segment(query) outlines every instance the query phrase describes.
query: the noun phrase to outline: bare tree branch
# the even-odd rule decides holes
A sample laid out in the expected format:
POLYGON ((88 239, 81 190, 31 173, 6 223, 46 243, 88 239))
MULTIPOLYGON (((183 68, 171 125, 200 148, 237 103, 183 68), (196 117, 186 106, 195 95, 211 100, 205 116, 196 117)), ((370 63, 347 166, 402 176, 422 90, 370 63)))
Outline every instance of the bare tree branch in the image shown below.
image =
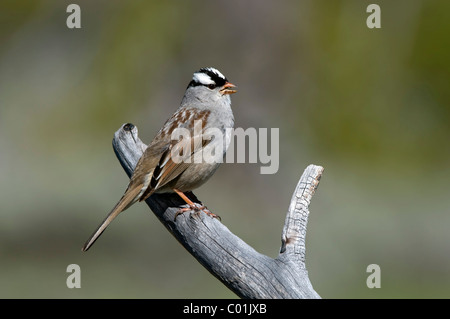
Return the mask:
MULTIPOLYGON (((213 218, 202 213, 187 212, 178 216, 175 221, 175 216, 180 207, 187 207, 177 194, 154 194, 145 201, 162 223, 187 250, 213 275, 241 298, 320 298, 311 285, 305 265, 305 243, 306 229, 309 212, 308 207, 312 196, 317 187, 323 170, 320 166, 310 165, 303 174, 292 197, 282 234, 282 246, 278 257, 274 259, 259 253, 235 235, 217 219, 213 218)), ((132 124, 124 124, 115 134, 113 141, 113 148, 124 170, 130 177, 146 146, 139 138, 137 128, 132 124)), ((191 191, 187 196, 195 202, 201 203, 191 191)))

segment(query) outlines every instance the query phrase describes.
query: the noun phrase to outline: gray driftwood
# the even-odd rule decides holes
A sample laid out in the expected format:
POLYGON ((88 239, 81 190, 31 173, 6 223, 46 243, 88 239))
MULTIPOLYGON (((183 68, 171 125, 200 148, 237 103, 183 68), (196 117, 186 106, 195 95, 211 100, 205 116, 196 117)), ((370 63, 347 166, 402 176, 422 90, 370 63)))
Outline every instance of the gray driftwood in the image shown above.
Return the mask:
MULTIPOLYGON (((274 259, 259 253, 234 234, 223 224, 217 219, 202 213, 187 212, 180 215, 175 219, 176 212, 182 207, 187 207, 177 194, 155 194, 146 200, 147 204, 162 223, 176 238, 207 270, 241 298, 321 298, 312 287, 305 265, 305 240, 310 201, 317 187, 323 170, 320 166, 310 165, 305 170, 293 194, 285 221, 282 233, 282 244, 279 255, 274 259)), ((124 124, 115 134, 113 141, 113 148, 124 170, 130 176, 146 146, 139 138, 137 128, 132 124, 124 124)), ((200 202, 193 193, 187 193, 189 197, 196 202, 200 202)))

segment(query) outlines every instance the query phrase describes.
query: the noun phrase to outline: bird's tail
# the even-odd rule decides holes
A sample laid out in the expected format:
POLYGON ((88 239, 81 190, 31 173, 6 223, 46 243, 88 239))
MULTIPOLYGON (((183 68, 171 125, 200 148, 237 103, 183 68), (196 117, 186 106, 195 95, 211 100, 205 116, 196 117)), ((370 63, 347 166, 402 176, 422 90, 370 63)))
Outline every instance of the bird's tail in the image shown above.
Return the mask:
POLYGON ((121 212, 125 210, 137 201, 139 193, 140 193, 141 189, 140 187, 135 187, 135 188, 127 190, 120 200, 106 217, 98 227, 96 231, 92 234, 83 246, 82 251, 87 251, 94 243, 107 227, 121 212))

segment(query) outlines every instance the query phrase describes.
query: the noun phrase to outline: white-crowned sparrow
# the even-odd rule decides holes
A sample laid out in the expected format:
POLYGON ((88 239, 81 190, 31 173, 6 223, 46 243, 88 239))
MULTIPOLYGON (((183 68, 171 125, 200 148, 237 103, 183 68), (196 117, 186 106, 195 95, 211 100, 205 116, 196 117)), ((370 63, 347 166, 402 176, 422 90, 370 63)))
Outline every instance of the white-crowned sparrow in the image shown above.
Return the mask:
MULTIPOLYGON (((231 129, 234 125, 234 119, 231 107, 230 94, 235 93, 235 85, 231 84, 222 73, 213 68, 203 68, 194 73, 193 77, 186 90, 180 106, 177 110, 166 122, 146 149, 137 164, 128 186, 123 196, 87 241, 81 250, 87 251, 116 216, 136 202, 145 200, 154 193, 175 192, 190 206, 182 211, 200 209, 183 192, 191 191, 206 182, 213 174, 220 164, 220 161, 199 161, 197 156, 208 147, 223 150, 222 159, 228 147, 231 139, 231 129), (218 129, 222 134, 219 140, 216 135, 208 140, 201 137, 209 129, 218 129), (190 134, 179 140, 172 139, 173 134, 176 129, 186 129, 190 134), (172 155, 177 148, 183 160, 175 160, 172 155), (190 154, 185 154, 188 149, 190 154)), ((216 216, 208 211, 205 211, 211 215, 216 216)))

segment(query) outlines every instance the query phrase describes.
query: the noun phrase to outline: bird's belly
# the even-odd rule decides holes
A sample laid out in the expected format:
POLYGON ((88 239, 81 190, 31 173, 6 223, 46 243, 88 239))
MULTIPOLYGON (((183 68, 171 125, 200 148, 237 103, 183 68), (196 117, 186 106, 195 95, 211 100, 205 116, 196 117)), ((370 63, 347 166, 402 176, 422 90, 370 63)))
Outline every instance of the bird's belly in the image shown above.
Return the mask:
POLYGON ((217 169, 221 163, 205 163, 197 164, 193 163, 176 179, 169 183, 171 188, 177 189, 183 192, 193 190, 199 187, 205 183, 214 173, 217 169))

